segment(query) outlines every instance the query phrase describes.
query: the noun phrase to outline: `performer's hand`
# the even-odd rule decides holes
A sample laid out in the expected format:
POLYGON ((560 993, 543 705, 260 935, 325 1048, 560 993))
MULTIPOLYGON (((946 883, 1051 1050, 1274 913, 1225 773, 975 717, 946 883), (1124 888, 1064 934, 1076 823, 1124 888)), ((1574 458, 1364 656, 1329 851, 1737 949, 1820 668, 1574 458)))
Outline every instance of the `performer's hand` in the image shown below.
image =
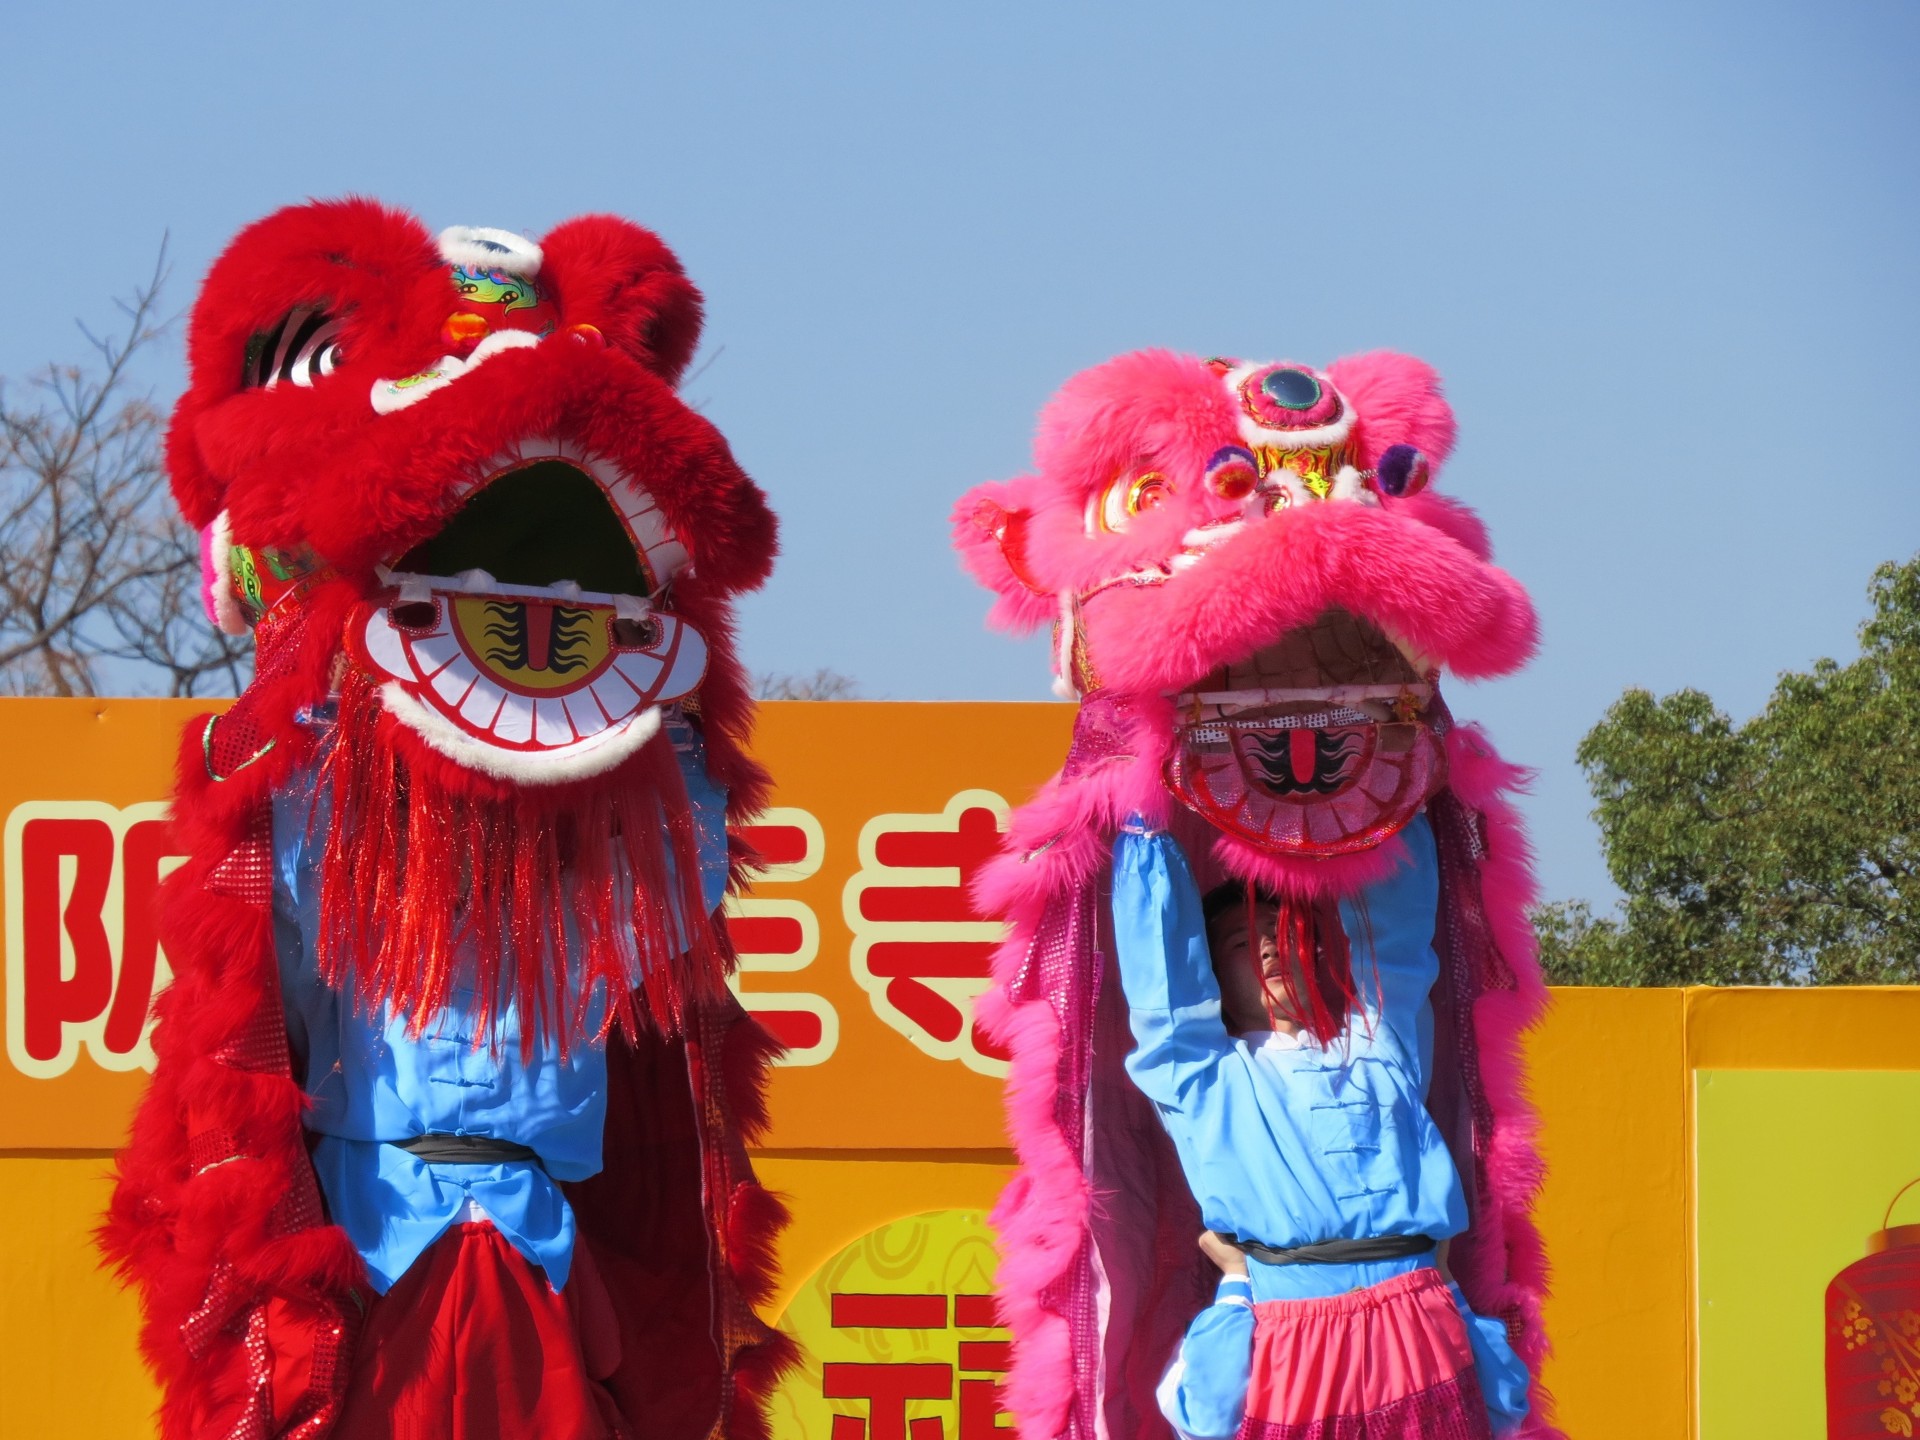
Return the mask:
POLYGON ((1224 1274, 1245 1276, 1249 1271, 1245 1254, 1229 1241, 1216 1232, 1209 1230, 1203 1232, 1198 1241, 1201 1250, 1224 1274))

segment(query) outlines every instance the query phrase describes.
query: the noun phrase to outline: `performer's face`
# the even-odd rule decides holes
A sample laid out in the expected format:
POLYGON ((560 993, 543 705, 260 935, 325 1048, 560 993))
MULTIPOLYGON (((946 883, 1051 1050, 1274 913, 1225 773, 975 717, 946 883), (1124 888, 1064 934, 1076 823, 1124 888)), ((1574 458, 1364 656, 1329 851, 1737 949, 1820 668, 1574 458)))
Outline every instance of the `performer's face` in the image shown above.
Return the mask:
MULTIPOLYGON (((1231 1034, 1279 1029, 1294 1034, 1300 1027, 1288 985, 1288 966, 1298 969, 1297 963, 1282 952, 1277 940, 1277 907, 1263 902, 1253 912, 1254 935, 1250 937, 1247 910, 1237 904, 1217 915, 1209 927, 1209 945, 1214 970, 1221 991, 1223 1021, 1231 1034)), ((1295 983, 1304 983, 1303 975, 1295 983)))

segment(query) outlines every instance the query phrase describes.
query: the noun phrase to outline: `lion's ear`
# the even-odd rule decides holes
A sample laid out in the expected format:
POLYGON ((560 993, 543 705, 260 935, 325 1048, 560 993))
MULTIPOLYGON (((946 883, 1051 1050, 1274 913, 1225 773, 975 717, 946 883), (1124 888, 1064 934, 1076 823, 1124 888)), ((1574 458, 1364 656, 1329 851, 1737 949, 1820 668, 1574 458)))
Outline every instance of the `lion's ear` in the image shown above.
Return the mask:
POLYGON ((1438 373, 1421 359, 1395 352, 1373 351, 1342 359, 1327 367, 1327 375, 1355 407, 1361 464, 1371 469, 1391 446, 1404 445, 1417 449, 1437 472, 1452 450, 1456 428, 1453 411, 1443 394, 1438 373))
POLYGON ((959 501, 951 515, 953 542, 966 571, 997 596, 989 623, 1016 633, 1028 633, 1055 617, 1057 598, 1033 576, 1027 552, 1028 497, 1023 493, 1038 483, 1030 476, 1006 482, 986 482, 971 489, 959 501))
POLYGON ((205 463, 195 431, 203 405, 199 396, 190 389, 180 397, 171 416, 165 438, 165 454, 170 488, 179 511, 194 529, 203 529, 210 524, 224 504, 224 488, 205 463))
POLYGON ((587 215, 564 222, 542 238, 543 277, 552 279, 567 324, 590 324, 599 329, 610 345, 625 351, 670 384, 677 384, 698 343, 704 319, 701 292, 685 277, 677 257, 653 232, 613 215, 587 215))

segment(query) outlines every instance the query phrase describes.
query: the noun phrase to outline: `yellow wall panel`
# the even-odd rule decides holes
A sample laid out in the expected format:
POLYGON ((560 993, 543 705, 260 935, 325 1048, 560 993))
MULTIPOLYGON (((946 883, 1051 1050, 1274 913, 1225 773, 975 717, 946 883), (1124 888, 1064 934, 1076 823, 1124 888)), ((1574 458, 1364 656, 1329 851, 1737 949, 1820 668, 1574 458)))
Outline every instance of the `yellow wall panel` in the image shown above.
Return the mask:
MULTIPOLYGON (((1839 1270, 1862 1257, 1897 1190, 1920 1174, 1920 1071, 1725 1069, 1697 1072, 1700 1386, 1700 1440, 1739 1440, 1753 1436, 1818 1436, 1825 1433, 1824 1294, 1839 1270)), ((1920 1200, 1908 1198, 1894 1219, 1920 1221, 1920 1200)))
POLYGON ((767 1319, 778 1320, 795 1294, 821 1263, 864 1235, 896 1219, 929 1211, 956 1209, 991 1210, 1011 1169, 1011 1156, 1004 1152, 949 1152, 937 1159, 873 1152, 758 1153, 753 1160, 761 1182, 787 1200, 792 1219, 781 1246, 779 1289, 767 1307, 767 1319))
POLYGON ((13 1440, 101 1440, 152 1434, 149 1417, 158 1397, 137 1356, 138 1306, 99 1265, 88 1234, 108 1201, 107 1157, 99 1155, 49 1157, 0 1152, 0 1234, 7 1238, 4 1261, 0 1261, 0 1435, 13 1440))
POLYGON ((1556 989, 1552 1008, 1529 1042, 1532 1088, 1543 1118, 1542 1150, 1548 1173, 1536 1211, 1552 1266, 1552 1294, 1545 1315, 1555 1352, 1545 1375, 1562 1426, 1574 1437, 1682 1440, 1688 1435, 1690 1270, 1682 991, 1672 990, 1556 989))

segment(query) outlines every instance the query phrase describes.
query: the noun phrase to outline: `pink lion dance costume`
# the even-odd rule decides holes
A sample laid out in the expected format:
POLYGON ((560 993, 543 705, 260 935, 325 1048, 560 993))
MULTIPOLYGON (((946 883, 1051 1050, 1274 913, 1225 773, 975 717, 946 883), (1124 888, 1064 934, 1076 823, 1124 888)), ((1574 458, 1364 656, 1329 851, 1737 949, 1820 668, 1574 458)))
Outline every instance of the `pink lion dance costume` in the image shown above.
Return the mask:
POLYGON ((609 215, 574 218, 540 239, 464 227, 433 237, 409 214, 353 200, 289 207, 246 228, 214 265, 191 316, 191 383, 172 415, 167 462, 180 511, 203 531, 208 603, 221 627, 256 638, 256 677, 231 709, 192 721, 182 739, 171 824, 185 863, 166 881, 160 925, 175 979, 159 1000, 154 1081, 136 1116, 101 1242, 143 1300, 143 1352, 163 1390, 158 1429, 167 1440, 483 1440, 537 1434, 550 1440, 764 1440, 763 1400, 792 1350, 752 1309, 770 1288, 781 1206, 756 1184, 747 1155, 773 1045, 727 991, 733 956, 716 910, 733 866, 725 824, 762 807, 768 778, 745 752, 753 708, 732 640, 733 597, 762 583, 776 554, 776 520, 717 432, 675 389, 700 335, 701 297, 656 235, 609 215))
MULTIPOLYGON (((1018 813, 978 898, 1012 923, 983 1006, 987 1027, 1012 1053, 1007 1112, 1021 1167, 999 1204, 1002 1306, 1016 1338, 1008 1401, 1027 1440, 1168 1436, 1155 1391, 1212 1279, 1193 1246, 1203 1221, 1160 1113, 1122 1069, 1134 1040, 1115 962, 1114 843, 1144 829, 1182 847, 1201 890, 1232 880, 1279 897, 1282 927, 1324 958, 1345 906, 1411 867, 1409 840, 1419 838, 1433 914, 1425 1108, 1457 1173, 1466 1227, 1450 1239, 1449 1267, 1472 1312, 1500 1323, 1529 1376, 1523 1436, 1558 1437, 1538 1375, 1548 1347, 1540 1316, 1548 1266, 1528 1209, 1541 1177, 1520 1041, 1546 1002, 1525 910, 1533 896, 1528 846, 1507 794, 1522 780, 1475 727, 1454 722, 1438 692, 1442 667, 1471 679, 1515 670, 1535 646, 1535 615, 1520 584, 1492 564, 1485 529, 1466 508, 1428 488, 1454 441, 1454 420, 1432 369, 1411 357, 1375 352, 1314 369, 1144 351, 1116 358, 1070 380, 1041 416, 1033 474, 977 487, 955 508, 955 541, 970 572, 997 594, 992 623, 1017 633, 1054 625, 1056 686, 1081 704, 1065 767, 1018 813)), ((1256 1372, 1241 1435, 1327 1437, 1485 1433, 1347 1418, 1297 1425, 1255 1408, 1268 1384, 1256 1372)))

